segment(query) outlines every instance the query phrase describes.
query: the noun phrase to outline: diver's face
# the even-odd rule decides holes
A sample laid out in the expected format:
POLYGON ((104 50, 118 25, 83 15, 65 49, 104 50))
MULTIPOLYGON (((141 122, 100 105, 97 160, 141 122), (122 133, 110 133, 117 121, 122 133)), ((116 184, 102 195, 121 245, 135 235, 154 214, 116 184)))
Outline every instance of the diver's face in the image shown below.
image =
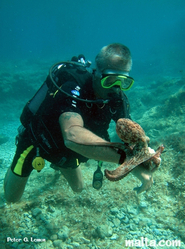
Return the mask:
MULTIPOLYGON (((106 88, 102 87, 101 81, 103 76, 103 72, 96 71, 94 76, 93 83, 93 87, 95 94, 97 98, 106 99, 118 98, 122 93, 122 91, 119 85, 115 85, 109 88, 106 88)), ((122 68, 118 70, 116 67, 106 70, 109 71, 114 71, 125 72, 122 74, 127 75, 128 75, 131 68, 132 63, 130 62, 122 68)), ((111 77, 112 79, 115 77, 111 77)), ((108 78, 107 81, 109 80, 108 78)), ((106 71, 105 69, 104 71, 106 71)))

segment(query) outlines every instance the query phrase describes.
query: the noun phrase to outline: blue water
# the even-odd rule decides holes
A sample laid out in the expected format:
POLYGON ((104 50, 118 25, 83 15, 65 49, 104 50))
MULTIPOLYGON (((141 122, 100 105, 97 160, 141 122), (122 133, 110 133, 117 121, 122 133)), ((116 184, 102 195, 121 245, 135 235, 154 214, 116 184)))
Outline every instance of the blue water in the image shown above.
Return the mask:
POLYGON ((57 0, 53 1, 49 0, 41 1, 32 0, 24 1, 2 0, 0 4, 0 18, 1 28, 0 37, 1 43, 0 50, 1 60, 19 60, 27 58, 42 59, 54 58, 57 60, 66 59, 78 53, 84 53, 86 57, 92 60, 102 46, 114 42, 119 42, 128 46, 131 50, 134 62, 133 76, 150 72, 159 71, 169 67, 175 72, 178 68, 182 69, 182 64, 185 53, 184 49, 185 45, 185 2, 182 0, 164 0, 160 1, 150 0, 133 0, 129 1, 123 0, 104 0, 100 1, 96 0, 92 1, 80 0, 57 0), (172 68, 174 60, 176 65, 172 68))

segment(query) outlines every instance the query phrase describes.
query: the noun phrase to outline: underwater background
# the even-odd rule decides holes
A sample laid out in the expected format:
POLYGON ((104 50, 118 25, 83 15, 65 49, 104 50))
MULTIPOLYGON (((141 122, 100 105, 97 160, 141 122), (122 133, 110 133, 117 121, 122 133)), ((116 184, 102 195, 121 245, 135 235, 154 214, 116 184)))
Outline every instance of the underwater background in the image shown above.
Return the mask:
MULTIPOLYGON (((125 246, 125 239, 139 240, 143 237, 155 241, 168 240, 168 244, 162 248, 185 248, 185 128, 185 0, 179 0, 113 0, 96 0, 92 1, 80 0, 1 0, 0 5, 0 152, 0 249, 8 248, 47 248, 70 249, 77 248, 84 249, 113 248, 117 249, 128 248, 160 248, 155 246, 139 245, 125 246), (50 168, 48 162, 41 173, 32 172, 21 201, 15 204, 6 204, 3 193, 3 182, 5 174, 12 161, 16 147, 15 142, 17 128, 20 124, 19 117, 25 104, 34 94, 44 81, 52 64, 59 61, 68 60, 73 56, 83 53, 92 63, 93 69, 95 56, 103 46, 113 42, 123 43, 130 48, 133 59, 133 68, 130 74, 135 80, 133 87, 126 93, 130 101, 132 119, 140 124, 150 138, 150 146, 155 149, 162 143, 165 147, 165 151, 162 155, 162 163, 158 171, 154 173, 154 184, 148 192, 137 195, 133 189, 141 183, 131 174, 119 182, 110 182, 104 179, 102 188, 98 191, 92 188, 92 177, 97 165, 96 161, 91 160, 81 165, 85 181, 85 188, 81 194, 73 193, 66 181, 60 173, 50 168), (180 240, 182 245, 178 246, 170 244, 172 240, 180 240), (20 239, 19 242, 7 241, 7 237, 20 239), (22 240, 28 237, 28 241, 22 240)), ((108 163, 103 163, 103 168, 114 169, 115 165, 108 163)), ((115 130, 111 126, 109 131, 113 138, 115 130)))

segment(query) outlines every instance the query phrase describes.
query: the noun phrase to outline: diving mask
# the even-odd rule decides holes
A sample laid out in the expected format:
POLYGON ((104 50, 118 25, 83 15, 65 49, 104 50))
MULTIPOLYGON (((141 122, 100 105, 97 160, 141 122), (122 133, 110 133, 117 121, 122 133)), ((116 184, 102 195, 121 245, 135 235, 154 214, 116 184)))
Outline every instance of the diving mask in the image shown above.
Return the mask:
POLYGON ((134 82, 134 79, 131 77, 129 77, 127 72, 123 72, 115 70, 104 70, 102 74, 101 85, 103 88, 108 89, 114 86, 120 86, 120 89, 125 91, 130 89, 132 86, 134 82))

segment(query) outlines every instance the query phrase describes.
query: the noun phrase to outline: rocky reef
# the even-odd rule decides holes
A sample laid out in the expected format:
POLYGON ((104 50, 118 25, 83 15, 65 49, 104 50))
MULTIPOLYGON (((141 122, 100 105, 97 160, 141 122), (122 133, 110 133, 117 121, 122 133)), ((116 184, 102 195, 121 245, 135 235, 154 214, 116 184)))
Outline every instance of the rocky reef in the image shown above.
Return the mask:
MULTIPOLYGON (((149 191, 139 195, 132 189, 140 185, 139 181, 131 174, 118 182, 109 182, 105 177, 102 188, 98 191, 92 187, 92 181, 93 173, 97 166, 97 161, 90 160, 86 163, 81 164, 86 188, 79 194, 73 193, 61 173, 50 168, 48 162, 40 173, 34 171, 31 175, 24 194, 20 202, 15 204, 6 204, 3 193, 3 181, 7 168, 11 163, 15 151, 14 140, 19 122, 12 113, 19 113, 23 102, 14 102, 14 106, 10 108, 7 103, 0 102, 2 111, 1 115, 8 119, 1 119, 1 132, 4 137, 9 137, 8 141, 0 145, 0 166, 1 170, 0 179, 0 234, 1 248, 6 249, 14 248, 39 249, 71 249, 75 248, 86 249, 110 248, 121 249, 125 248, 125 240, 139 240, 143 237, 158 242, 162 240, 174 241, 173 240, 181 241, 181 245, 174 247, 185 249, 185 212, 184 208, 185 198, 185 133, 184 129, 185 125, 185 82, 183 78, 162 77, 154 81, 147 82, 147 87, 135 85, 128 95, 130 99, 132 118, 140 124, 150 138, 150 146, 155 149, 160 144, 164 144, 166 153, 162 153, 162 164, 154 174, 154 184, 149 191), (9 109, 10 117, 5 115, 9 109)), ((107 168, 112 170, 118 166, 108 163, 103 163, 103 169, 107 168)), ((127 248, 157 248, 153 247, 131 245, 127 248)), ((110 129, 110 135, 114 136, 115 127, 110 129)), ((31 71, 30 79, 37 79, 31 71)), ((165 249, 174 248, 173 246, 164 246, 165 249)))

